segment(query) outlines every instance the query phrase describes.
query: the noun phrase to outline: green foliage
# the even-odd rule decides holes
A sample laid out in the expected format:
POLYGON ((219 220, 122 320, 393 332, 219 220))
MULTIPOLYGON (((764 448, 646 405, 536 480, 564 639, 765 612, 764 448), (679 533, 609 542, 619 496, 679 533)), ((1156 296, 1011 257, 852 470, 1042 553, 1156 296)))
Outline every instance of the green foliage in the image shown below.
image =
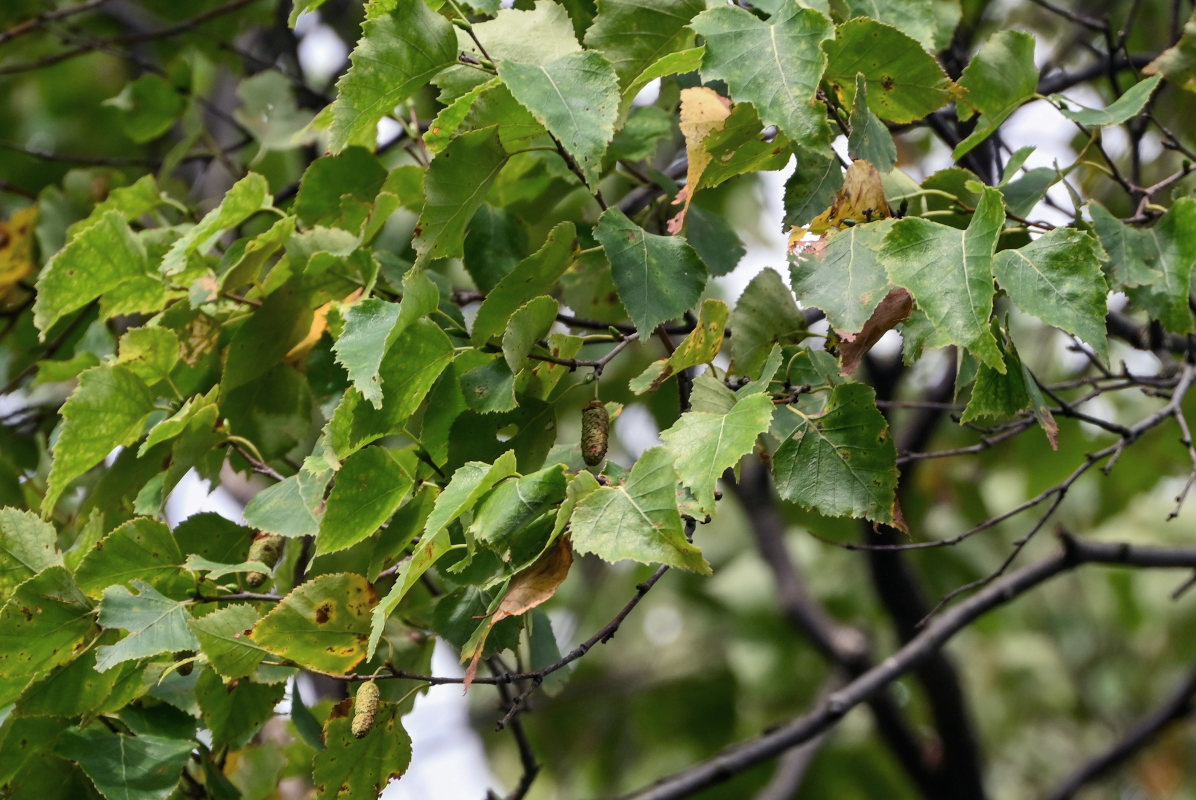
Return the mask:
MULTIPOLYGON (((1078 14, 1039 4, 904 0, 534 0, 427 0, 77 3, 16 0, 0 7, 0 666, 0 797, 266 800, 287 780, 311 797, 369 800, 414 765, 403 717, 431 684, 464 682, 472 694, 498 689, 520 752, 486 738, 498 775, 533 796, 618 796, 700 758, 716 776, 662 783, 661 795, 756 796, 1041 796, 1093 739, 1083 724, 1116 729, 1167 691, 1125 679, 1145 662, 1163 676, 1190 668, 1192 654, 1161 586, 1121 572, 975 627, 953 657, 969 669, 959 685, 935 635, 916 633, 937 597, 999 579, 1040 529, 1074 530, 1084 543, 1127 529, 1144 542, 1180 544, 1190 530, 1193 292, 1196 27, 1159 2, 1119 1, 1078 14), (730 746, 758 730, 805 730, 784 721, 832 697, 806 719, 837 723, 836 703, 864 686, 878 721, 827 738, 800 786, 766 785, 759 748, 730 746), (190 472, 245 499, 242 524, 208 512, 179 519, 174 492, 190 472), (337 75, 316 74, 307 44, 338 36, 350 54, 337 75), (433 641, 458 649, 468 677, 429 675, 433 641), (1051 152, 1012 124, 1033 114, 1066 134, 1051 152), (923 665, 890 697, 870 664, 923 665), (867 566, 805 534, 834 543, 880 544, 867 566), (788 252, 768 219, 782 205, 788 252)), ((1118 789, 1132 795, 1183 760, 1162 752, 1118 789)))

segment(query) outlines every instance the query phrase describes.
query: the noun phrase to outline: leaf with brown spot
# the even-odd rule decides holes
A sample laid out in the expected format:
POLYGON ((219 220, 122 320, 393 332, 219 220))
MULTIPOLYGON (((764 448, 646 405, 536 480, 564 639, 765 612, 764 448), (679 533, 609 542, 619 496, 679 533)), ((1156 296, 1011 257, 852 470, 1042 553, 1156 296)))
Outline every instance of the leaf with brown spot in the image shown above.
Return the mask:
POLYGON ((839 191, 833 204, 811 222, 807 229, 810 233, 821 234, 831 230, 840 230, 851 225, 887 218, 891 216, 880 175, 874 166, 866 161, 856 159, 845 173, 843 186, 839 191))
POLYGON ((890 291, 877 307, 869 319, 858 333, 849 333, 839 332, 842 340, 840 347, 840 374, 845 377, 849 375, 857 369, 863 357, 887 331, 908 318, 913 308, 913 300, 908 291, 902 288, 895 288, 890 291))
POLYGON ((712 361, 722 347, 729 310, 722 301, 708 299, 703 302, 696 326, 674 351, 668 359, 656 361, 630 382, 629 387, 637 394, 657 390, 669 377, 685 369, 712 361))
POLYGON ((364 576, 348 573, 319 576, 297 588, 284 598, 273 611, 256 624, 251 635, 254 641, 270 652, 309 669, 336 674, 345 674, 365 658, 372 610, 378 599, 373 587, 364 576))

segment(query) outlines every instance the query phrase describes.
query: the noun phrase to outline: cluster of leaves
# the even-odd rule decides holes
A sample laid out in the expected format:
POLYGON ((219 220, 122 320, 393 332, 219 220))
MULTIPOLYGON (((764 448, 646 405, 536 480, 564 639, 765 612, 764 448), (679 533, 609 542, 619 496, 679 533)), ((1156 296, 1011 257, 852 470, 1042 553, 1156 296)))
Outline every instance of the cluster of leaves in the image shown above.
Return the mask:
MULTIPOLYGON (((307 774, 319 797, 370 798, 408 766, 411 746, 398 720, 424 683, 385 679, 370 724, 351 723, 351 700, 317 718, 290 693, 294 745, 283 755, 256 740, 300 670, 352 681, 428 674, 434 637, 460 650, 468 684, 503 651, 528 652, 536 682, 566 665, 541 606, 566 582, 575 554, 711 573, 694 526, 719 512, 718 481, 754 453, 768 461, 779 497, 814 514, 904 529, 896 446, 871 386, 853 377, 873 344, 897 328, 909 365, 936 348, 955 347, 963 422, 1034 416, 1054 446, 1058 431, 1048 400, 1018 349, 1012 315, 1029 315, 1080 340, 1095 365, 1109 365, 1105 298, 1120 291, 1166 335, 1194 331, 1189 295, 1196 256, 1196 202, 1185 196, 1162 208, 1148 192, 1125 218, 1079 196, 1067 180, 1082 163, 1025 169, 1032 147, 1012 153, 999 177, 952 166, 917 182, 899 168, 893 130, 922 123, 949 106, 975 126, 954 148, 957 162, 985 147, 1012 112, 1041 96, 1031 34, 997 31, 952 80, 934 54, 949 46, 962 10, 954 3, 761 2, 749 9, 701 0, 499 3, 369 0, 358 40, 330 103, 305 111, 283 73, 266 71, 241 80, 233 121, 249 138, 230 152, 206 132, 204 95, 221 58, 197 46, 122 86, 108 104, 131 141, 164 146, 152 170, 101 168, 69 172, 9 217, 0 265, 0 379, 25 412, 3 428, 0 460, 0 783, 11 796, 266 797, 281 775, 307 774), (702 200, 796 158, 783 198, 792 243, 785 275, 765 269, 729 304, 710 281, 732 270, 744 249, 733 223, 702 200), (191 470, 217 484, 232 471, 270 481, 246 506, 242 525, 206 512, 167 527, 166 500, 191 470), (618 429, 624 405, 648 403, 660 424, 659 445, 611 445, 611 458, 589 467, 576 439, 581 407, 597 397, 618 429), (235 172, 218 202, 200 213, 179 177, 196 154, 235 172), (1067 227, 1027 219, 1056 184, 1073 191, 1067 227), (830 333, 816 336, 797 301, 826 315, 830 333), (642 363, 656 335, 668 346, 663 359, 642 363), (657 103, 632 102, 654 80, 662 85, 657 103), (379 146, 380 122, 399 131, 379 146), (849 159, 831 148, 843 132, 849 159), (306 162, 313 142, 328 152, 306 162)), ((1139 119, 1163 81, 1191 87, 1194 63, 1183 41, 1108 107, 1093 110, 1052 95, 1055 113, 1096 149, 1103 128, 1139 119)), ((321 3, 296 1, 290 24, 321 3)), ((39 18, 17 7, 11 24, 39 18)))

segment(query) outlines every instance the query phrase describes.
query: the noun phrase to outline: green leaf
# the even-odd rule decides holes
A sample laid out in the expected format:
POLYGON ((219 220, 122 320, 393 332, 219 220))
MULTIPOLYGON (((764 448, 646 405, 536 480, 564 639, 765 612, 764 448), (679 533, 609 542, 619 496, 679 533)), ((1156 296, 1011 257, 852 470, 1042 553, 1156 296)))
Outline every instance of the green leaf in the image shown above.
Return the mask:
POLYGON ((1018 31, 1002 30, 992 35, 964 70, 958 83, 966 92, 960 107, 960 119, 970 119, 973 108, 982 115, 972 133, 955 148, 952 157, 957 161, 995 131, 1016 109, 1036 95, 1039 72, 1034 60, 1035 38, 1029 34, 1018 31))
POLYGON ((1188 91, 1196 91, 1196 11, 1184 24, 1182 34, 1174 45, 1165 50, 1142 70, 1144 74, 1165 76, 1169 82, 1188 91))
POLYGON ((479 308, 473 323, 471 337, 474 344, 481 344, 503 335, 512 314, 531 299, 550 293, 560 277, 574 260, 579 249, 574 224, 564 221, 553 227, 542 246, 534 253, 524 259, 489 292, 479 308))
POLYGON ((592 553, 609 562, 628 559, 647 564, 665 564, 710 575, 711 569, 698 548, 686 540, 677 502, 678 476, 673 466, 675 454, 662 447, 655 447, 642 454, 626 480, 615 485, 595 488, 576 502, 570 522, 574 549, 579 553, 592 553))
POLYGON ((509 546, 510 540, 546 511, 565 499, 567 481, 564 464, 556 464, 537 472, 511 480, 502 481, 489 493, 479 506, 468 530, 479 541, 487 543, 494 549, 501 550, 509 546))
POLYGON ((690 411, 681 415, 674 425, 660 434, 666 448, 675 459, 674 465, 682 484, 691 490, 702 512, 712 515, 715 511, 715 485, 726 470, 737 465, 741 457, 751 452, 758 436, 769 429, 774 409, 771 397, 765 393, 756 393, 741 399, 725 414, 690 411))
POLYGON ((916 41, 895 28, 867 18, 858 18, 838 26, 834 41, 824 45, 827 59, 826 78, 848 106, 854 103, 856 75, 862 72, 867 83, 867 105, 880 119, 901 124, 921 119, 955 99, 959 91, 933 57, 916 41))
POLYGON ((156 327, 139 327, 128 331, 120 338, 118 363, 127 366, 150 386, 166 378, 179 359, 180 345, 177 334, 168 328, 156 327))
POLYGON ((0 598, 8 598, 17 586, 43 569, 64 563, 56 544, 57 534, 53 526, 41 520, 32 512, 15 508, 0 508, 0 598))
MULTIPOLYGON (((582 52, 568 11, 561 4, 540 2, 529 9, 506 8, 498 12, 494 19, 474 24, 472 32, 481 42, 489 56, 496 62, 511 60, 532 64, 544 64, 571 53, 582 52)), ((470 37, 461 34, 458 38, 459 48, 475 57, 483 56, 470 37)))
POLYGON ((642 338, 647 338, 658 325, 680 315, 695 304, 705 287, 707 276, 705 266, 692 248, 680 237, 651 234, 633 222, 621 210, 612 207, 602 214, 594 233, 611 263, 615 282, 620 296, 642 338))
POLYGON ((480 292, 489 294, 502 278, 511 272, 528 251, 527 231, 525 225, 514 215, 506 210, 483 203, 469 223, 464 243, 464 266, 480 292))
MULTIPOLYGON (((720 128, 707 134, 702 141, 702 146, 711 159, 703 170, 696 188, 713 188, 733 177, 751 172, 782 170, 792 155, 791 142, 780 132, 769 138, 765 137, 762 124, 753 106, 749 103, 736 103, 720 128)), ((694 231, 700 226, 692 225, 686 229, 692 241, 694 231)), ((723 220, 712 214, 708 217, 723 220)))
POLYGON ((416 235, 413 243, 421 263, 438 258, 459 257, 463 255, 462 245, 466 226, 484 199, 488 190, 507 160, 507 154, 495 128, 487 128, 458 135, 439 156, 433 159, 425 178, 425 204, 416 227, 416 235))
POLYGON ((695 47, 665 55, 650 65, 622 91, 621 109, 625 112, 642 89, 654 80, 674 75, 688 74, 698 70, 705 53, 705 47, 695 47))
POLYGON ((989 328, 994 291, 991 263, 996 243, 1004 222, 1004 212, 1000 192, 986 187, 969 226, 964 231, 920 218, 906 218, 895 223, 885 238, 880 256, 892 281, 910 291, 935 328, 932 345, 955 344, 968 348, 979 360, 1000 371, 1004 365, 989 328))
POLYGON ((332 125, 330 131, 330 149, 339 153, 349 144, 363 138, 373 141, 377 123, 417 90, 457 60, 457 37, 449 21, 433 11, 423 2, 398 2, 381 12, 381 4, 371 3, 360 39, 350 55, 351 67, 338 81, 336 99, 332 107, 332 125))
POLYGON ((781 424, 787 434, 773 457, 773 472, 778 492, 783 499, 799 504, 831 517, 847 516, 860 517, 887 524, 900 524, 895 491, 898 477, 895 449, 884 418, 876 407, 874 390, 868 386, 850 383, 836 386, 825 410, 817 416, 807 416, 792 405, 780 407, 777 412, 784 420, 781 424))
POLYGON ((119 109, 122 113, 120 119, 122 130, 136 143, 145 143, 160 137, 173 127, 186 106, 186 101, 167 79, 151 73, 143 75, 126 85, 119 94, 104 101, 103 105, 119 109))
POLYGON ((0 610, 0 678, 25 681, 42 676, 55 667, 72 660, 95 631, 92 610, 86 597, 78 590, 71 575, 63 566, 53 565, 21 584, 0 610))
POLYGON ((135 579, 171 596, 183 596, 194 587, 194 579, 182 570, 183 556, 171 531, 167 525, 154 519, 142 517, 133 519, 112 531, 80 562, 75 574, 80 588, 87 594, 97 597, 107 588, 115 584, 127 585, 135 579))
POLYGON ((303 468, 300 472, 266 488, 254 496, 246 506, 243 515, 246 523, 265 532, 274 533, 293 538, 316 534, 319 528, 320 516, 319 509, 323 505, 324 491, 332 476, 331 470, 312 471, 303 468))
POLYGON ((995 337, 1004 357, 1006 369, 1003 374, 985 364, 979 365, 971 397, 959 420, 964 423, 980 418, 1002 420, 1014 416, 1031 405, 1021 361, 1012 345, 998 330, 994 330, 995 337))
POLYGON ((113 732, 101 725, 84 729, 71 728, 63 732, 57 746, 57 752, 64 757, 77 762, 106 800, 165 800, 172 795, 196 742, 145 734, 136 736, 113 732))
POLYGON ((356 389, 348 390, 334 412, 327 428, 329 440, 337 456, 343 458, 366 444, 389 434, 401 432, 405 424, 423 401, 435 380, 450 362, 454 353, 452 343, 441 329, 428 319, 419 319, 406 328, 391 344, 379 368, 379 375, 385 395, 380 409, 372 407, 356 389))
POLYGON ((169 276, 182 272, 191 253, 204 251, 218 234, 243 222, 258 211, 271 207, 272 199, 267 181, 261 174, 249 173, 230 188, 218 206, 207 214, 194 226, 172 244, 161 264, 162 273, 169 276))
POLYGON ((295 199, 294 210, 299 222, 307 229, 318 225, 335 226, 344 218, 344 200, 355 200, 370 205, 382 189, 388 174, 376 158, 363 148, 351 147, 336 155, 323 157, 313 161, 304 173, 295 199))
POLYGON ((350 717, 339 717, 329 720, 324 731, 325 747, 316 754, 313 761, 313 777, 316 787, 316 798, 342 800, 376 800, 389 781, 401 777, 410 765, 412 743, 400 720, 405 711, 403 703, 380 702, 373 726, 365 736, 359 739, 352 734, 350 717))
POLYGON ((867 106, 867 89, 866 80, 862 73, 857 73, 855 99, 849 120, 850 132, 848 143, 849 152, 853 158, 865 160, 884 172, 891 171, 897 159, 897 150, 892 135, 884 124, 867 106))
POLYGON ((1154 278, 1148 285, 1128 290, 1132 301, 1146 310, 1169 330, 1178 333, 1187 333, 1193 331, 1193 322, 1188 300, 1191 289, 1191 278, 1196 260, 1196 198, 1182 197, 1150 228, 1141 231, 1139 256, 1149 260, 1154 278))
POLYGON ((621 87, 625 88, 649 67, 663 57, 693 46, 693 33, 686 27, 690 20, 706 8, 705 0, 662 0, 648 4, 631 0, 600 0, 597 14, 585 35, 585 45, 603 54, 613 66, 621 87))
POLYGON ((414 485, 414 480, 384 447, 369 447, 351 455, 337 474, 316 539, 316 554, 330 553, 350 547, 377 531, 402 503, 414 485))
POLYGON ((1107 335, 1105 324, 1107 287, 1100 269, 1101 249, 1095 238, 1079 230, 1059 228, 1049 232, 1016 250, 1005 250, 997 253, 993 265, 993 272, 998 282, 1018 307, 1049 324, 1074 334, 1090 345, 1103 363, 1108 363, 1107 335))
POLYGON ((555 299, 545 296, 540 296, 528 301, 510 316, 503 334, 502 345, 503 356, 512 373, 518 372, 523 366, 525 360, 536 344, 548 334, 555 321, 559 306, 555 299))
POLYGON ((140 438, 145 418, 154 410, 154 398, 142 380, 129 368, 122 366, 98 366, 81 373, 77 387, 60 411, 63 421, 53 449, 53 462, 47 481, 47 489, 42 508, 43 515, 48 516, 69 484, 98 464, 117 446, 128 446, 140 438))
POLYGON ((235 603, 201 617, 189 619, 188 623, 191 630, 198 640, 200 649, 220 676, 230 680, 247 677, 252 674, 268 653, 250 638, 250 632, 260 619, 260 615, 252 605, 235 603))
POLYGON ((590 187, 596 187, 603 155, 614 134, 614 127, 619 111, 619 85, 613 67, 600 53, 589 51, 568 54, 545 64, 525 64, 510 60, 499 61, 497 65, 498 74, 518 102, 526 108, 561 144, 573 159, 590 187))
POLYGON ((704 38, 706 48, 701 67, 703 81, 724 80, 735 100, 752 102, 765 125, 775 125, 790 138, 802 139, 815 131, 823 115, 812 103, 828 59, 819 45, 834 36, 834 27, 822 14, 794 3, 787 5, 766 23, 742 8, 723 6, 707 10, 692 20, 689 26, 704 38))
POLYGON ((49 672, 48 676, 28 687, 22 694, 17 704, 16 713, 25 716, 75 717, 85 715, 91 717, 109 711, 117 711, 145 691, 143 680, 144 666, 129 664, 102 673, 97 671, 95 650, 89 650, 70 663, 49 672))
POLYGON ((935 52, 944 49, 949 45, 952 33, 960 18, 961 12, 958 0, 940 0, 930 3, 919 0, 887 0, 882 3, 872 0, 840 0, 843 10, 841 19, 848 20, 858 17, 869 17, 898 29, 917 41, 926 51, 935 52))
POLYGON ((111 209, 84 227, 73 230, 65 246, 53 254, 38 276, 36 297, 34 305, 34 320, 42 340, 58 320, 130 280, 151 273, 145 246, 133 233, 121 213, 111 209))
POLYGON ((631 381, 629 385, 632 391, 639 394, 658 389, 669 377, 691 367, 711 362, 721 349, 724 339, 728 310, 723 301, 707 299, 703 302, 697 322, 694 328, 668 358, 653 363, 642 373, 631 381))
POLYGON ((1077 110, 1072 110, 1067 99, 1060 95, 1053 95, 1048 99, 1060 106, 1060 113, 1067 118, 1086 126, 1095 127, 1103 127, 1119 125, 1136 116, 1141 112, 1162 79, 1162 75, 1154 75, 1137 83, 1104 109, 1093 109, 1081 107, 1077 110))
POLYGON ((735 334, 731 339, 732 370, 735 374, 756 378, 774 345, 792 343, 804 338, 806 331, 805 320, 784 281, 774 269, 764 269, 749 282, 731 314, 731 327, 735 334))
POLYGON ((805 226, 833 203, 844 182, 844 173, 839 161, 830 150, 831 137, 827 123, 824 119, 810 146, 798 143, 795 147, 796 168, 785 184, 784 203, 784 221, 787 226, 805 226))
MULTIPOLYGON (((732 224, 728 219, 694 204, 689 207, 685 234, 685 238, 706 266, 711 276, 721 276, 732 272, 739 264, 746 253, 746 248, 732 224)), ((709 167, 703 177, 712 171, 709 167)), ((707 144, 714 135, 706 139, 707 144)))
POLYGON ((101 646, 97 650, 96 669, 103 672, 123 662, 160 654, 197 649, 199 644, 187 625, 190 616, 186 609, 186 603, 173 600, 161 594, 150 585, 140 580, 132 580, 131 584, 136 594, 123 586, 110 586, 105 589, 99 608, 98 622, 102 628, 128 630, 128 635, 114 645, 101 646))
POLYGON ((217 674, 209 670, 204 670, 196 682, 195 695, 203 714, 204 724, 213 734, 213 747, 226 747, 236 749, 244 745, 274 713, 274 708, 283 698, 287 688, 286 683, 264 685, 246 680, 235 680, 226 685, 217 674))
POLYGON ((319 576, 301 585, 289 594, 253 628, 252 639, 272 653, 290 660, 302 667, 334 674, 345 674, 365 658, 367 638, 370 632, 370 611, 377 601, 375 590, 363 576, 345 573, 319 576))
POLYGON ((859 332, 881 301, 892 287, 879 254, 886 235, 895 224, 891 219, 852 226, 830 236, 823 246, 815 246, 790 258, 791 278, 794 292, 803 304, 819 308, 825 312, 832 327, 841 332, 859 332))
POLYGON ((494 414, 512 411, 517 405, 514 376, 505 359, 495 358, 460 375, 460 385, 466 405, 471 409, 482 414, 494 414))
POLYGON ((1094 200, 1088 206, 1094 230, 1107 257, 1105 268, 1112 289, 1140 286, 1154 282, 1158 276, 1153 266, 1162 251, 1155 246, 1157 239, 1148 231, 1140 230, 1125 224, 1094 200))

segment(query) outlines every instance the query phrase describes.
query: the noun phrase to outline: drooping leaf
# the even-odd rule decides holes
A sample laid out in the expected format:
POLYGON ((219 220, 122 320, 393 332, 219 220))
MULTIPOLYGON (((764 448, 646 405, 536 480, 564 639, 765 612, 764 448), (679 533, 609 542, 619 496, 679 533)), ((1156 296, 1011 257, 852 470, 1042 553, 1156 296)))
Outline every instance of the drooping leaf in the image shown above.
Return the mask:
POLYGON ((391 516, 407 496, 414 484, 414 480, 386 449, 381 447, 368 447, 351 455, 337 474, 333 488, 329 495, 316 540, 316 554, 329 553, 348 548, 372 534, 391 516))
POLYGON ((387 5, 375 2, 369 6, 360 39, 350 56, 351 66, 337 83, 337 97, 332 107, 331 149, 338 153, 349 144, 364 139, 372 140, 377 123, 408 97, 457 60, 457 37, 449 21, 433 11, 423 2, 400 2, 387 5))
POLYGON ((619 109, 619 88, 614 69, 602 55, 593 51, 570 53, 545 64, 526 64, 511 60, 498 61, 498 74, 517 101, 526 108, 561 144, 573 159, 590 187, 596 187, 603 155, 613 136, 619 109))
POLYGON ((99 608, 98 622, 102 628, 127 630, 129 634, 113 645, 100 646, 97 650, 96 667, 101 673, 123 662, 159 654, 198 649, 198 642, 187 626, 190 617, 185 604, 165 596, 143 581, 133 579, 130 583, 133 590, 119 585, 106 587, 99 608))
POLYGON ((0 598, 8 598, 16 587, 32 576, 49 567, 62 564, 63 558, 56 545, 56 532, 53 526, 43 521, 31 512, 15 508, 0 508, 0 598))
POLYGON ((282 700, 287 688, 285 682, 267 685, 246 680, 234 680, 227 684, 214 672, 205 669, 196 681, 195 696, 203 715, 204 724, 212 733, 214 747, 227 746, 234 749, 241 747, 274 713, 275 706, 282 700))
POLYGON ((632 0, 600 0, 597 14, 585 35, 585 45, 603 54, 612 65, 618 78, 620 87, 625 88, 651 65, 668 55, 693 46, 693 33, 686 26, 691 19, 706 8, 706 3, 701 0, 667 0, 646 4, 632 0))
POLYGON ((336 674, 345 674, 365 658, 367 641, 370 630, 370 613, 378 598, 372 586, 363 576, 344 573, 318 576, 304 583, 289 594, 265 617, 255 625, 252 635, 253 640, 272 653, 288 659, 305 668, 336 674))
POLYGON ((167 525, 154 519, 141 517, 129 521, 109 533, 79 565, 75 574, 80 588, 88 595, 99 597, 107 587, 115 584, 126 585, 136 578, 171 596, 182 596, 190 589, 194 590, 194 579, 182 570, 183 557, 175 538, 167 525))
POLYGON ((989 328, 994 292, 991 263, 997 240, 1004 222, 1004 211, 1000 195, 996 189, 986 188, 971 222, 964 231, 920 218, 905 218, 895 223, 885 238, 880 257, 892 282, 909 290, 936 329, 930 344, 956 344, 967 348, 979 360, 1000 371, 1005 367, 989 328))
POLYGON ((1053 94, 1050 99, 1058 105, 1062 115, 1085 126, 1102 127, 1120 125, 1141 112, 1162 79, 1162 75, 1155 74, 1137 83, 1104 109, 1094 109, 1082 107, 1074 111, 1065 97, 1053 94))
POLYGON ((673 200, 673 205, 682 204, 682 208, 668 223, 668 232, 674 234, 681 230, 694 193, 697 191, 702 174, 713 158, 704 145, 704 139, 713 132, 722 128, 730 114, 731 100, 723 97, 709 87, 699 86, 683 88, 680 93, 679 127, 685 139, 685 145, 688 162, 686 184, 673 200))
POLYGON ((351 731, 350 718, 346 716, 335 716, 328 721, 324 731, 324 747, 313 758, 313 776, 318 800, 376 800, 389 781, 403 776, 411 760, 412 743, 399 718, 406 712, 404 704, 382 702, 377 710, 374 723, 362 739, 355 737, 351 731))
POLYGON ((966 92, 960 105, 962 119, 970 118, 973 109, 981 114, 974 130, 955 149, 951 157, 957 161, 990 135, 1019 107, 1036 95, 1039 72, 1034 60, 1035 39, 1032 35, 1019 31, 1003 30, 995 33, 988 39, 960 76, 959 84, 966 92))
POLYGON ((995 330, 994 335, 1005 359, 1006 369, 1003 374, 984 364, 979 365, 971 397, 960 419, 962 423, 978 419, 1002 420, 1013 416, 1029 407, 1031 403, 1022 368, 1022 363, 1013 346, 999 330, 995 330))
POLYGON ((884 124, 867 105, 867 84, 865 76, 857 72, 855 97, 849 121, 850 133, 848 140, 849 152, 853 158, 862 160, 873 165, 879 170, 887 172, 893 168, 898 156, 896 146, 891 133, 884 124))
POLYGON ((718 300, 705 300, 702 305, 696 325, 668 358, 654 362, 642 373, 630 382, 630 388, 637 394, 654 391, 666 380, 673 375, 688 368, 711 362, 721 349, 723 343, 728 310, 725 304, 718 300))
POLYGON ((876 407, 874 389, 861 384, 848 383, 836 386, 824 411, 816 416, 805 415, 792 405, 780 407, 777 413, 785 420, 779 424, 787 433, 773 457, 773 472, 778 492, 782 498, 833 517, 844 516, 861 517, 886 524, 900 524, 900 514, 896 506, 895 490, 897 482, 896 451, 883 416, 876 407))
POLYGON ((65 315, 82 307, 126 282, 151 273, 148 257, 143 241, 135 236, 122 215, 114 210, 109 210, 84 227, 74 230, 63 248, 54 253, 38 276, 36 297, 34 305, 34 320, 41 338, 65 315))
POLYGON ((207 658, 216 672, 225 679, 233 680, 251 675, 268 653, 250 638, 251 631, 261 617, 255 608, 248 604, 232 604, 201 617, 193 618, 188 621, 189 626, 199 643, 200 650, 207 658))
POLYGON ((697 205, 692 205, 689 209, 688 218, 692 221, 685 233, 686 240, 702 260, 711 276, 721 276, 732 272, 740 263, 747 251, 732 222, 722 216, 697 205))
POLYGON ((651 234, 633 222, 618 208, 610 208, 602 214, 594 233, 611 263, 615 282, 620 296, 641 337, 646 338, 656 326, 679 315, 696 303, 705 286, 707 277, 705 266, 692 248, 681 238, 651 234))
POLYGON ((868 18, 857 18, 844 23, 836 28, 835 39, 824 46, 827 59, 826 78, 849 106, 854 102, 856 75, 862 72, 867 83, 867 102, 870 109, 883 120, 901 124, 920 119, 955 99, 960 91, 931 55, 924 50, 919 43, 897 29, 868 18))
POLYGON ((731 339, 732 370, 735 374, 757 377, 767 357, 775 345, 793 343, 803 338, 806 332, 805 320, 784 281, 774 269, 764 269, 749 282, 731 315, 731 327, 735 334, 731 339))
POLYGON ((43 516, 48 516, 69 484, 95 466, 117 446, 128 446, 141 437, 144 419, 154 410, 154 398, 145 384, 132 370, 124 366, 98 366, 81 373, 77 387, 60 411, 63 423, 53 450, 53 459, 42 509, 43 516))
POLYGON ((462 256, 465 229, 507 160, 507 154, 495 127, 462 133, 455 138, 442 153, 432 160, 425 177, 425 203, 416 227, 416 235, 413 243, 421 263, 436 259, 462 256))
POLYGON ((166 800, 180 781, 184 767, 190 759, 195 742, 148 734, 132 735, 114 732, 102 726, 81 729, 71 728, 64 732, 57 743, 57 753, 78 763, 106 800, 166 800))
POLYGON ((573 261, 579 249, 576 238, 576 229, 571 222, 557 224, 550 232, 543 245, 534 253, 525 258, 488 293, 474 320, 471 338, 478 345, 496 337, 501 338, 512 314, 531 299, 551 292, 556 282, 573 261))
POLYGON ((504 358, 512 373, 517 373, 523 366, 525 360, 536 344, 548 334, 555 322, 559 307, 555 299, 543 295, 532 299, 515 311, 510 317, 502 337, 502 349, 504 358))
POLYGON ((769 428, 773 413, 773 403, 768 393, 756 393, 741 399, 725 414, 691 411, 681 415, 674 425, 660 434, 667 450, 673 455, 675 468, 682 484, 691 490, 701 511, 712 515, 715 510, 715 484, 726 470, 737 465, 741 457, 751 452, 757 437, 769 428))
POLYGON ((1049 324, 1074 334, 1090 345, 1103 363, 1108 361, 1107 337, 1105 325, 1107 288, 1100 267, 1100 246, 1093 236, 1080 231, 1060 227, 1015 250, 1004 250, 997 254, 993 263, 993 272, 998 282, 1018 307, 1049 324))
POLYGON ((765 125, 776 125, 791 139, 807 138, 815 129, 822 115, 812 101, 828 61, 820 45, 835 34, 829 19, 817 12, 794 3, 787 5, 766 23, 742 8, 723 6, 709 9, 692 20, 689 26, 705 39, 706 50, 700 71, 704 80, 724 79, 734 98, 752 102, 765 125))
POLYGON ((182 272, 191 253, 198 252, 202 253, 212 239, 218 234, 241 223, 257 212, 270 207, 273 200, 266 179, 258 173, 250 173, 232 186, 224 196, 219 206, 209 212, 193 227, 173 243, 163 259, 160 267, 163 274, 170 276, 182 272))
POLYGON ((677 502, 678 477, 673 465, 676 456, 662 447, 655 447, 642 454, 626 480, 612 486, 598 486, 576 501, 570 521, 574 549, 580 553, 592 553, 609 562, 628 559, 647 564, 665 564, 710 575, 711 570, 698 548, 686 540, 677 502))
POLYGON ((839 351, 841 365, 840 374, 845 377, 853 373, 869 350, 890 330, 894 329, 896 325, 908 319, 913 310, 913 300, 909 292, 902 288, 893 288, 879 303, 871 315, 858 332, 840 332, 841 340, 839 351))

